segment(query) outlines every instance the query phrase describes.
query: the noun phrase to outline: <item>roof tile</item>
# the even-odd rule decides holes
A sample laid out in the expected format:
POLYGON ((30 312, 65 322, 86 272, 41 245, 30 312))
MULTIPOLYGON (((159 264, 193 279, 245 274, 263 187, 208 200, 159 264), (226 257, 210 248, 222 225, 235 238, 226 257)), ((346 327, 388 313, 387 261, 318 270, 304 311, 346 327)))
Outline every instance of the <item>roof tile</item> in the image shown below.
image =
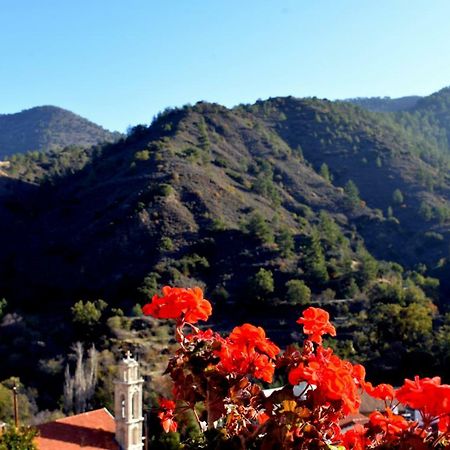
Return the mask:
POLYGON ((68 417, 37 426, 40 434, 36 439, 37 448, 40 450, 74 450, 82 448, 85 450, 96 450, 100 449, 113 450, 119 450, 119 446, 115 439, 115 422, 113 416, 104 408, 68 417))

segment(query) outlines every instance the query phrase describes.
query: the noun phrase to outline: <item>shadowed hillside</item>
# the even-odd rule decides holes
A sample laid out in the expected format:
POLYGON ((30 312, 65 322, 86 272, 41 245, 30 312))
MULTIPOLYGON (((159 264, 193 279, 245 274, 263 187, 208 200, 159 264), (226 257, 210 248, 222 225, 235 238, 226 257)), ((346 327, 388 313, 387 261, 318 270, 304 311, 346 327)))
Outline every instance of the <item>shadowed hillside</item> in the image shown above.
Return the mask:
POLYGON ((374 373, 388 372, 393 380, 400 375, 400 367, 420 373, 417 363, 426 354, 433 354, 436 370, 445 373, 445 333, 440 331, 448 305, 447 266, 450 238, 450 182, 446 154, 419 129, 410 130, 390 115, 367 111, 350 103, 288 97, 271 99, 229 109, 216 104, 203 103, 164 111, 148 126, 138 125, 119 141, 84 149, 72 147, 40 157, 32 154, 10 157, 0 178, 0 296, 7 299, 4 329, 7 342, 0 345, 0 354, 6 357, 2 377, 11 376, 10 367, 22 367, 25 378, 33 361, 24 357, 30 345, 18 336, 30 335, 36 359, 49 362, 81 335, 72 309, 80 300, 92 302, 90 308, 98 308, 95 325, 82 338, 107 348, 124 315, 139 314, 140 306, 164 285, 203 286, 214 307, 213 321, 219 330, 228 330, 231 324, 249 322, 265 326, 281 345, 297 339, 297 325, 285 322, 307 303, 320 304, 334 314, 341 338, 337 349, 344 354, 361 355, 374 373), (13 355, 7 353, 12 343, 20 344, 13 355), (54 328, 43 326, 47 322, 62 324, 54 328))

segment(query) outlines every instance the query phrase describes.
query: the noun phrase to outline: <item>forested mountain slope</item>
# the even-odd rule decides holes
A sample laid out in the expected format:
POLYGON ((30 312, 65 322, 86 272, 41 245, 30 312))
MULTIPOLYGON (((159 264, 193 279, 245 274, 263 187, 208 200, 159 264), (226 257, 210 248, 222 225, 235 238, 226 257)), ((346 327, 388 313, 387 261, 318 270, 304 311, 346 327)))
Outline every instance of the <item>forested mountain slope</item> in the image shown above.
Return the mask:
POLYGON ((87 147, 102 142, 110 142, 119 138, 120 134, 111 132, 69 111, 53 106, 39 106, 16 113, 0 115, 0 158, 17 153, 23 153, 29 151, 45 151, 58 149, 75 144, 80 147, 87 147))
POLYGON ((439 335, 448 306, 446 288, 450 233, 450 183, 447 158, 442 149, 421 130, 405 127, 393 115, 370 112, 349 103, 287 97, 272 99, 229 109, 216 104, 201 103, 163 112, 148 126, 139 126, 115 143, 84 149, 70 147, 61 152, 49 152, 46 159, 31 154, 9 158, 0 181, 0 297, 8 300, 7 312, 28 318, 8 329, 10 337, 0 346, 0 354, 7 358, 3 375, 10 375, 7 367, 22 367, 25 375, 32 361, 23 357, 32 349, 36 359, 47 361, 66 348, 78 336, 73 307, 76 301, 106 301, 86 336, 105 347, 112 317, 138 311, 133 305, 144 302, 164 284, 204 287, 214 306, 215 320, 222 331, 243 320, 265 325, 281 343, 295 339, 295 330, 284 320, 312 300, 334 311, 343 338, 341 351, 364 356, 377 371, 396 371, 402 365, 417 370, 418 355, 433 354, 437 370, 445 371, 445 347, 439 335), (15 332, 31 336, 32 345, 20 338, 15 332), (13 356, 6 353, 13 341, 17 347, 13 356), (62 326, 50 328, 43 325, 49 320, 62 326), (383 347, 389 354, 379 359, 383 347))
MULTIPOLYGON (((31 277, 28 289, 33 290, 35 285, 50 284, 57 292, 92 291, 101 295, 104 289, 116 291, 117 283, 127 289, 166 259, 174 260, 191 252, 195 242, 216 233, 222 238, 245 232, 245 223, 257 212, 275 233, 287 227, 294 238, 309 234, 322 210, 334 218, 343 233, 354 234, 379 259, 396 261, 410 268, 423 263, 432 271, 446 262, 449 218, 449 181, 445 164, 431 164, 423 155, 436 150, 430 144, 416 141, 398 125, 349 104, 310 99, 279 98, 229 110, 220 106, 202 103, 163 114, 149 127, 138 126, 126 140, 82 153, 77 149, 65 149, 64 158, 72 171, 39 186, 27 188, 25 198, 13 196, 18 188, 21 193, 26 183, 20 174, 22 161, 11 162, 10 178, 3 179, 4 191, 12 194, 6 205, 24 227, 23 234, 7 237, 6 247, 24 246, 23 252, 14 251, 15 269, 3 282, 14 292, 19 279, 31 277), (161 241, 171 240, 170 250, 161 250, 161 241)), ((34 184, 45 178, 62 157, 55 156, 45 163, 35 160, 31 166, 34 184)), ((231 248, 214 245, 219 255, 231 248)), ((233 286, 244 281, 233 280, 233 286)), ((220 277, 213 282, 220 284, 220 277)))
POLYGON ((347 99, 345 101, 359 106, 370 111, 379 112, 391 112, 402 111, 407 110, 413 108, 417 104, 421 97, 417 96, 408 96, 399 98, 381 97, 363 97, 347 99))

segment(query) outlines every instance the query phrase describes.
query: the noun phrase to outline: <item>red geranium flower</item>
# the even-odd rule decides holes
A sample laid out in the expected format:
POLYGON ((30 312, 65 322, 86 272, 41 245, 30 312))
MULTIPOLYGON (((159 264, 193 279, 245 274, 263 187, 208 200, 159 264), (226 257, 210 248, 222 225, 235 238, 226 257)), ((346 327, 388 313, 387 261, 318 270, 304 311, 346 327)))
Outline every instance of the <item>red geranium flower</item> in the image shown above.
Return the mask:
POLYGON ((362 377, 361 369, 357 366, 353 366, 350 362, 342 360, 337 356, 333 354, 331 349, 319 346, 316 353, 309 356, 306 363, 301 363, 289 372, 288 379, 291 385, 296 385, 303 381, 317 388, 310 393, 314 398, 316 403, 320 404, 327 401, 338 401, 342 402, 342 410, 344 414, 356 412, 360 403, 360 397, 358 392, 358 388, 360 381, 355 377, 355 373, 362 377))
POLYGON ((405 383, 396 393, 396 398, 401 402, 411 407, 411 408, 420 410, 424 420, 431 421, 435 418, 439 418, 439 430, 443 432, 447 432, 450 424, 450 385, 441 384, 441 377, 427 378, 420 379, 417 375, 414 380, 405 379, 405 383))
POLYGON ((165 286, 161 289, 163 294, 160 298, 158 295, 153 296, 152 302, 144 306, 142 310, 145 315, 150 315, 157 318, 164 319, 176 319, 193 324, 201 320, 206 321, 212 312, 212 308, 210 302, 203 298, 203 292, 199 287, 189 288, 181 288, 165 286))
POLYGON ((386 408, 385 415, 378 411, 374 411, 369 418, 371 426, 379 427, 387 435, 399 435, 410 426, 407 420, 403 417, 399 415, 394 414, 390 408, 386 408))
POLYGON ((263 329, 249 324, 245 324, 239 327, 235 327, 223 344, 218 354, 220 361, 220 368, 227 372, 242 375, 250 375, 268 382, 272 381, 275 365, 272 359, 281 351, 278 347, 266 337, 263 329))
POLYGON ((366 437, 366 429, 360 424, 356 424, 354 427, 346 432, 343 437, 343 444, 347 450, 364 450, 367 448, 366 445, 368 443, 368 439, 366 437))
POLYGON ((310 340, 318 344, 322 344, 322 335, 326 334, 330 334, 332 336, 336 336, 336 332, 335 328, 329 321, 329 314, 324 310, 320 308, 310 307, 303 312, 303 316, 298 319, 297 322, 299 324, 303 324, 303 332, 308 335, 310 340))
POLYGON ((365 382, 363 386, 365 390, 371 397, 385 401, 392 401, 395 396, 395 391, 392 385, 386 384, 380 384, 374 387, 370 382, 365 382))

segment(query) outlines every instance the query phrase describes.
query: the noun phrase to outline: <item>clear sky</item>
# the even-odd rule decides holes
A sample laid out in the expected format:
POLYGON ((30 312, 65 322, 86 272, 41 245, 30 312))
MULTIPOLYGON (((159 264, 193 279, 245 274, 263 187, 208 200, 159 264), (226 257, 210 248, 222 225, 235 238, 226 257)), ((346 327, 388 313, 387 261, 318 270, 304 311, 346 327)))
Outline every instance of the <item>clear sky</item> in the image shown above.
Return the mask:
POLYGON ((231 106, 273 96, 314 96, 333 99, 360 96, 383 96, 426 95, 450 84, 450 0, 0 0, 0 113, 13 113, 36 105, 51 104, 69 109, 110 129, 123 131, 130 125, 149 123, 157 112, 168 106, 177 106, 202 100, 212 101, 231 106))

